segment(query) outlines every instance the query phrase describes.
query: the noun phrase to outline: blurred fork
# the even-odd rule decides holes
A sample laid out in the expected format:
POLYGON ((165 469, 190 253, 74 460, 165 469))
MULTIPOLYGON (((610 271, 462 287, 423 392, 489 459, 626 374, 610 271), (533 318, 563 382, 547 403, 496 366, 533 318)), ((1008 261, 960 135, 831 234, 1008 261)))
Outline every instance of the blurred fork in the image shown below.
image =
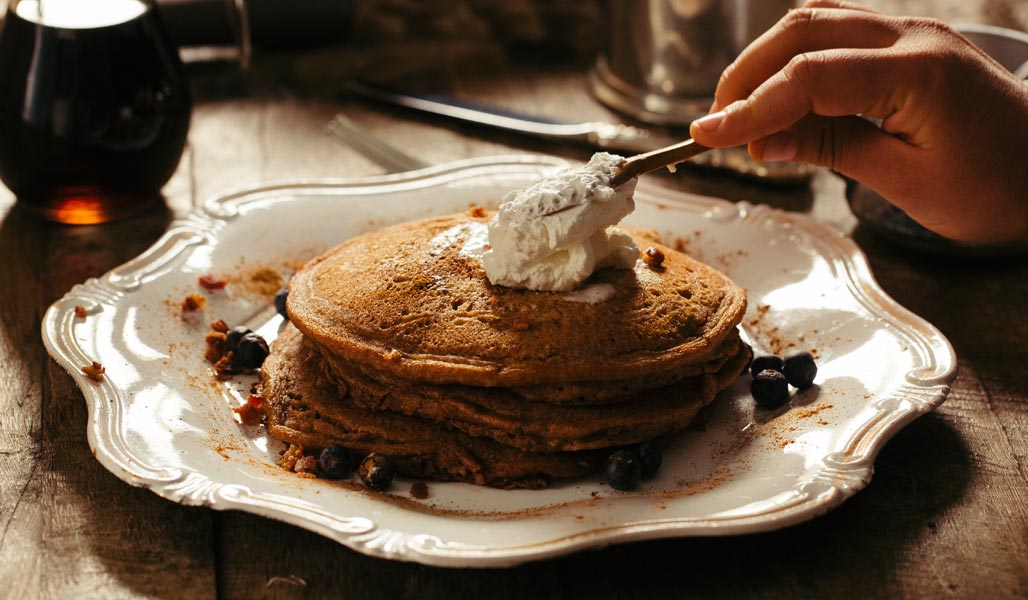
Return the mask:
POLYGON ((349 146, 363 156, 392 173, 408 171, 425 168, 431 165, 401 151, 377 138, 361 126, 340 112, 325 125, 325 132, 339 142, 349 146))

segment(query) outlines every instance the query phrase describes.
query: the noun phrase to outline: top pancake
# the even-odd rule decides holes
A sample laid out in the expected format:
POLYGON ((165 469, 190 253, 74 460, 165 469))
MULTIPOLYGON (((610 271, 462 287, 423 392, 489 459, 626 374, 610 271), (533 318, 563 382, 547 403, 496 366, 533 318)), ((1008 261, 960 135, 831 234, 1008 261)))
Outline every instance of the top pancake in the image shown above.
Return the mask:
POLYGON ((645 232, 631 231, 640 247, 654 246, 666 255, 662 268, 653 269, 639 261, 633 270, 601 269, 582 285, 611 284, 614 296, 599 302, 573 301, 573 293, 541 292, 490 285, 478 257, 463 248, 475 230, 481 232, 488 218, 459 214, 397 225, 353 238, 308 263, 291 279, 287 304, 290 321, 324 350, 346 360, 414 381, 484 386, 525 386, 585 381, 609 381, 662 375, 703 363, 715 356, 745 311, 745 292, 723 274, 657 242, 645 232))

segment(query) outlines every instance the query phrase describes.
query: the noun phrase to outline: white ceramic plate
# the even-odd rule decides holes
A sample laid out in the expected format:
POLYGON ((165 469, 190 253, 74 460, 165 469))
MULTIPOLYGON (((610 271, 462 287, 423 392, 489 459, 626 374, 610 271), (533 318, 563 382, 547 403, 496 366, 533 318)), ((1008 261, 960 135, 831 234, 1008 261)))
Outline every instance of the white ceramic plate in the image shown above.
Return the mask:
POLYGON ((273 465, 283 447, 257 428, 240 425, 231 409, 243 402, 253 377, 217 383, 202 355, 208 321, 219 318, 232 325, 244 323, 273 339, 281 322, 259 287, 274 287, 267 270, 287 276, 296 264, 354 235, 386 224, 493 204, 504 194, 565 163, 536 157, 503 157, 465 161, 401 175, 344 181, 307 181, 252 189, 216 198, 172 227, 148 252, 103 276, 78 285, 46 312, 42 336, 51 355, 76 379, 89 406, 88 439, 98 459, 117 476, 178 503, 248 511, 307 528, 369 555, 447 566, 505 566, 617 542, 664 537, 733 534, 772 530, 823 514, 869 483, 876 453, 899 428, 941 403, 955 374, 956 358, 941 333, 885 296, 873 280, 864 258, 851 240, 800 215, 667 191, 641 183, 635 211, 626 224, 651 227, 702 259, 726 271, 749 291, 749 308, 743 330, 758 350, 782 351, 791 345, 815 351, 820 366, 815 388, 795 394, 789 406, 773 412, 753 409, 746 376, 719 398, 706 425, 684 433, 668 452, 658 476, 631 493, 615 492, 596 477, 560 483, 544 491, 504 491, 463 484, 430 483, 430 497, 419 502, 407 495, 411 481, 395 481, 388 496, 332 482, 300 478, 273 465), (209 302, 201 315, 183 319, 179 302, 192 292, 204 292, 209 302), (230 278, 224 291, 206 293, 196 283, 207 272, 230 278), (94 359, 106 365, 106 376, 99 384, 84 377, 79 368, 94 359), (75 305, 88 309, 86 318, 75 317, 75 305))

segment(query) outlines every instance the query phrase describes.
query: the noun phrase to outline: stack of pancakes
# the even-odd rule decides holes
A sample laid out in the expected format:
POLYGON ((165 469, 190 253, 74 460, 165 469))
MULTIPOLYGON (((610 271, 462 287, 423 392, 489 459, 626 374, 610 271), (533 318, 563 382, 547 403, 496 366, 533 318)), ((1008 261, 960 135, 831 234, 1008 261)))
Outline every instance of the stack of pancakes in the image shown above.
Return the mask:
POLYGON ((660 268, 638 262, 633 270, 599 270, 578 291, 567 293, 541 292, 490 285, 479 260, 487 216, 453 215, 389 227, 350 240, 305 265, 291 280, 287 305, 290 321, 274 344, 262 372, 268 431, 273 437, 314 450, 338 443, 359 453, 381 452, 391 458, 402 475, 440 480, 455 480, 499 487, 543 487, 553 478, 575 477, 597 470, 613 449, 664 438, 685 428, 698 412, 739 375, 750 357, 736 330, 746 306, 744 291, 721 273, 663 245, 650 233, 630 230, 640 247, 653 246, 666 256, 660 268))

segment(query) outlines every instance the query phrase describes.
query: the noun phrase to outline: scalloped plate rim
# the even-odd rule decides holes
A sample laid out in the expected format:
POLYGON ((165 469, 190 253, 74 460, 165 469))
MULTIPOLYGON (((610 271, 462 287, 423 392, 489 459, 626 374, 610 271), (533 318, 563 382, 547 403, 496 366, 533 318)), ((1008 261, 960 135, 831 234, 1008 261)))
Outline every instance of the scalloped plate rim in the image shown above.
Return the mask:
MULTIPOLYGON (((503 567, 621 542, 673 537, 731 535, 769 531, 806 521, 832 510, 870 482, 874 460, 887 441, 904 426, 942 403, 956 374, 957 362, 951 345, 938 330, 891 299, 876 282, 863 253, 852 239, 808 216, 766 207, 680 193, 642 181, 637 192, 654 198, 657 203, 704 208, 709 213, 722 213, 721 218, 742 220, 754 215, 800 230, 833 248, 845 265, 849 284, 859 285, 861 291, 881 306, 869 308, 895 321, 902 320, 901 331, 922 342, 915 328, 929 332, 940 362, 934 376, 918 387, 924 395, 915 402, 899 402, 893 410, 878 409, 873 423, 855 433, 847 447, 861 447, 860 455, 851 456, 841 481, 821 481, 823 489, 800 493, 796 500, 766 513, 707 518, 642 519, 590 530, 524 546, 480 546, 452 545, 415 534, 382 529, 373 524, 367 530, 348 531, 346 526, 357 518, 328 515, 301 504, 283 507, 281 498, 272 498, 246 490, 237 497, 223 494, 226 489, 237 491, 243 486, 215 482, 201 472, 175 467, 172 476, 155 477, 136 470, 110 446, 127 443, 103 428, 113 416, 108 408, 106 382, 92 383, 79 369, 66 346, 78 347, 77 342, 59 336, 59 319, 71 309, 70 303, 83 299, 110 300, 98 296, 103 284, 141 259, 160 250, 170 237, 187 228, 211 235, 210 227, 235 216, 232 203, 271 193, 324 188, 338 194, 358 196, 372 189, 418 184, 430 187, 447 175, 501 166, 546 170, 568 165, 562 158, 527 155, 514 155, 468 159, 404 173, 356 178, 284 180, 230 190, 212 197, 169 226, 169 230, 141 255, 97 277, 77 285, 48 308, 41 323, 43 341, 51 357, 70 374, 83 393, 88 406, 87 438, 94 455, 103 466, 130 485, 146 488, 171 501, 188 505, 201 505, 220 510, 241 510, 306 528, 369 555, 439 566, 503 567), (182 492, 175 483, 192 480, 206 480, 206 492, 201 496, 182 492), (372 534, 374 539, 396 537, 403 545, 359 543, 358 538, 372 534)), ((129 452, 127 458, 142 466, 147 464, 129 452)))

